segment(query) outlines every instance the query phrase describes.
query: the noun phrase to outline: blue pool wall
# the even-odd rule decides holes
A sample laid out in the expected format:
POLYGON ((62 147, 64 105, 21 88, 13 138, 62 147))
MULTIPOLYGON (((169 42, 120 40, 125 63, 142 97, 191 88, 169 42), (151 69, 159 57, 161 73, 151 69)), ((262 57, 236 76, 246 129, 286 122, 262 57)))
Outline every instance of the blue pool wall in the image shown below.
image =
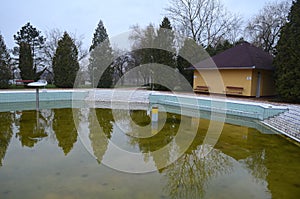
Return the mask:
POLYGON ((192 96, 186 96, 167 94, 150 94, 149 99, 150 105, 152 106, 156 104, 186 108, 193 110, 198 110, 211 112, 242 117, 245 117, 260 120, 264 120, 273 117, 282 113, 288 110, 287 108, 278 106, 273 106, 268 104, 264 104, 243 102, 237 102, 229 100, 224 99, 220 100, 216 99, 210 99, 192 96))
MULTIPOLYGON (((69 101, 73 100, 78 101, 84 100, 85 98, 88 94, 88 92, 84 91, 48 91, 44 91, 40 88, 39 95, 39 100, 40 102, 47 101, 69 101)), ((35 102, 36 100, 36 92, 37 91, 34 90, 30 91, 23 91, 17 92, 19 91, 1 93, 0 98, 0 103, 5 103, 26 102, 35 102)))

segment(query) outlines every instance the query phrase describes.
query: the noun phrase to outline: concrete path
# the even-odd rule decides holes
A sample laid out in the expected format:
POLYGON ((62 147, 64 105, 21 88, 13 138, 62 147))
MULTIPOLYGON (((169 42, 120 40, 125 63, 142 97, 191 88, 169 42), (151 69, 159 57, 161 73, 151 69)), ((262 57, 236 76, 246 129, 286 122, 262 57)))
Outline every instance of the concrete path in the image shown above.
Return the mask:
POLYGON ((289 110, 286 112, 277 116, 264 121, 262 122, 266 125, 293 139, 299 142, 300 142, 300 106, 292 105, 287 105, 289 110))

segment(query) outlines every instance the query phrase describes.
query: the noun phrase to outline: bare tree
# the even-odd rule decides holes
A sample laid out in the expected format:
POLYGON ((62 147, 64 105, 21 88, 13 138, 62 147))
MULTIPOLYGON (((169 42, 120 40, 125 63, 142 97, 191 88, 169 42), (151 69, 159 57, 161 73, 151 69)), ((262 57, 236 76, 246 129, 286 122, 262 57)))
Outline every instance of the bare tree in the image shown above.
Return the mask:
POLYGON ((290 10, 291 2, 286 0, 280 2, 276 1, 267 3, 259 12, 259 13, 252 18, 248 23, 245 31, 247 36, 253 44, 264 49, 265 52, 274 53, 274 49, 278 41, 281 28, 287 21, 287 16, 290 10))
MULTIPOLYGON (((154 62, 154 52, 155 44, 155 39, 157 35, 156 30, 153 24, 150 24, 144 29, 137 25, 131 27, 132 30, 130 35, 128 39, 132 41, 132 45, 133 55, 135 59, 136 66, 152 63, 154 62)), ((146 84, 151 83, 152 75, 151 70, 139 70, 139 76, 143 78, 142 79, 145 85, 146 84)))
POLYGON ((177 27, 177 31, 182 35, 187 37, 191 37, 198 43, 207 46, 217 43, 219 39, 228 37, 229 39, 232 35, 236 35, 238 30, 241 25, 241 20, 240 16, 233 14, 225 9, 222 3, 218 0, 170 0, 170 6, 166 10, 168 13, 169 18, 173 20, 173 22, 177 27))
POLYGON ((157 37, 156 30, 156 29, 153 24, 150 23, 145 29, 141 28, 139 25, 135 25, 131 27, 131 33, 129 39, 133 42, 132 49, 135 50, 143 48, 147 48, 152 47, 154 46, 154 42, 156 35, 157 37))
POLYGON ((126 72, 135 67, 135 59, 134 59, 132 54, 131 53, 121 49, 115 48, 114 50, 114 54, 115 58, 113 64, 113 66, 115 70, 115 81, 119 81, 120 80, 121 85, 124 85, 124 78, 122 78, 125 74, 126 72))
MULTIPOLYGON (((46 67, 51 68, 52 62, 56 49, 58 45, 58 41, 62 38, 63 34, 63 33, 61 30, 57 29, 53 29, 46 32, 46 36, 47 40, 45 44, 44 51, 45 59, 44 61, 46 67)), ((88 50, 83 47, 83 37, 82 35, 78 37, 75 33, 71 33, 70 35, 74 42, 78 50, 78 61, 80 61, 88 55, 88 50)))

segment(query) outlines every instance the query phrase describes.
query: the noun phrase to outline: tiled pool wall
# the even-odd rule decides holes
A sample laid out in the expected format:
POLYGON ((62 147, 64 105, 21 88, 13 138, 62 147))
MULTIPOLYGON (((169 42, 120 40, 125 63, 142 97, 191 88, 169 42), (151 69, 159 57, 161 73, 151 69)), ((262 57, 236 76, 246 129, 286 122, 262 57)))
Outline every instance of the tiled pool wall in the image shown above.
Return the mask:
POLYGON ((272 106, 267 104, 258 104, 254 103, 238 102, 227 100, 214 100, 195 97, 186 96, 154 94, 149 95, 149 101, 151 105, 160 104, 162 105, 175 106, 183 108, 187 108, 193 110, 193 109, 229 115, 251 118, 259 120, 264 120, 268 118, 273 117, 288 110, 287 108, 283 107, 276 106, 272 106))
MULTIPOLYGON (((84 100, 88 93, 87 91, 43 91, 42 88, 39 92, 39 100, 40 102, 51 101, 68 101, 77 100, 79 101, 84 100)), ((36 91, 34 90, 32 91, 28 91, 4 92, 0 94, 0 103, 8 103, 27 102, 35 102, 36 100, 36 91)))
POLYGON ((226 115, 218 113, 213 113, 213 115, 211 111, 200 110, 198 109, 183 108, 182 110, 179 106, 169 105, 164 105, 156 104, 156 105, 160 111, 182 115, 190 117, 194 117, 199 118, 216 121, 223 122, 230 124, 247 127, 254 128, 265 134, 277 134, 277 132, 267 126, 262 124, 259 120, 247 117, 244 117, 226 114, 226 115))
MULTIPOLYGON (((41 101, 39 104, 39 108, 40 110, 47 109, 53 109, 72 108, 85 108, 89 107, 83 102, 85 101, 79 101, 63 100, 61 101, 41 101)), ((30 101, 28 102, 16 102, 0 103, 0 112, 17 111, 35 110, 36 108, 36 102, 30 101)))

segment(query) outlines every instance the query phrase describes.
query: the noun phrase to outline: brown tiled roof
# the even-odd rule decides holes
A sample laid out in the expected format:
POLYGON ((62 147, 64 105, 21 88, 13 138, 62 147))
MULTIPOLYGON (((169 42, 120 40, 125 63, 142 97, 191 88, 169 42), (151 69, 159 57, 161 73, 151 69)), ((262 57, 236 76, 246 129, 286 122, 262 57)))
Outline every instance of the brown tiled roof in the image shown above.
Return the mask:
POLYGON ((270 70, 274 70, 274 68, 272 64, 273 60, 273 57, 268 53, 263 51, 263 50, 252 45, 247 42, 244 42, 240 44, 223 52, 201 62, 195 66, 195 68, 200 69, 205 69, 214 68, 216 65, 218 69, 240 68, 240 69, 247 68, 253 68, 270 70))

